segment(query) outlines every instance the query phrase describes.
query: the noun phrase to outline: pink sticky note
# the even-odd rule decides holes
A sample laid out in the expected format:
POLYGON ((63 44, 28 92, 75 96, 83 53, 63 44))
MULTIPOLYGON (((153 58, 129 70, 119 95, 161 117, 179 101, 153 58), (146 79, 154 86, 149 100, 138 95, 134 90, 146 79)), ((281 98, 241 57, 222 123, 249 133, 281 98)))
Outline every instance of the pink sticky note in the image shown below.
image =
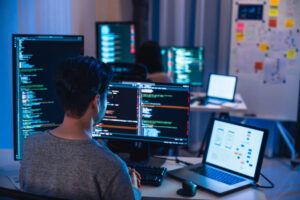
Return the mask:
POLYGON ((244 24, 245 23, 240 22, 238 24, 237 22, 236 29, 238 31, 243 32, 245 27, 244 24))

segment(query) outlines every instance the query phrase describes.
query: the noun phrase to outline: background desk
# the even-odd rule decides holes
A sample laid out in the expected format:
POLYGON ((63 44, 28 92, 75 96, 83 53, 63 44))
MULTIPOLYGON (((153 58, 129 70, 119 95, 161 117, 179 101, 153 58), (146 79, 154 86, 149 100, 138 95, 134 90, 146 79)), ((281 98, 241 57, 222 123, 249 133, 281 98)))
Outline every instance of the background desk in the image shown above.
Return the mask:
MULTIPOLYGON (((142 193, 143 199, 175 199, 184 198, 184 197, 177 195, 176 192, 182 185, 180 181, 171 178, 166 176, 161 186, 157 187, 147 186, 142 186, 140 190, 142 193)), ((197 188, 197 194, 193 197, 187 197, 184 199, 229 199, 256 200, 262 200, 266 199, 264 192, 261 190, 253 187, 249 187, 242 190, 223 196, 217 196, 213 194, 203 190, 197 188)), ((170 170, 178 168, 186 166, 182 164, 178 164, 174 161, 167 160, 162 166, 170 170)), ((180 159, 194 164, 202 162, 202 158, 188 157, 179 157, 180 159)), ((174 157, 168 157, 166 158, 174 159, 174 157)))
MULTIPOLYGON (((199 101, 194 101, 196 102, 191 103, 190 108, 191 111, 213 112, 223 112, 236 113, 240 113, 238 114, 244 113, 247 111, 247 107, 241 95, 240 94, 236 94, 235 97, 235 101, 233 102, 226 103, 223 105, 216 105, 212 104, 202 105, 199 104, 199 101)), ((191 101, 196 98, 199 97, 203 97, 207 94, 206 93, 200 92, 192 92, 191 95, 191 101)))
POLYGON ((199 92, 192 92, 191 94, 191 98, 190 111, 195 112, 211 112, 212 114, 209 121, 201 141, 201 145, 199 151, 198 156, 200 156, 203 154, 205 146, 209 137, 213 122, 215 118, 230 120, 230 115, 234 115, 243 116, 246 111, 247 111, 247 107, 241 95, 236 93, 235 97, 235 101, 233 102, 228 102, 221 105, 210 104, 204 105, 200 105, 200 101, 195 101, 193 102, 194 99, 198 97, 205 97, 207 93, 199 92), (216 113, 220 114, 217 118, 216 113))

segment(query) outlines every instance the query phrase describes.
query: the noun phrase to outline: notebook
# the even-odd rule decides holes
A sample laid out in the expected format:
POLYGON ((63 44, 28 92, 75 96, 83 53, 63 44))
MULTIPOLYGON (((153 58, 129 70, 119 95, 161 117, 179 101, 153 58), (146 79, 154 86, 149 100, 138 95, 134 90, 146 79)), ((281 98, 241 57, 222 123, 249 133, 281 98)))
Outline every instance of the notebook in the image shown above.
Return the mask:
POLYGON ((250 185, 258 181, 262 164, 264 152, 269 131, 241 124, 215 119, 212 128, 208 144, 206 148, 202 163, 170 171, 166 174, 180 180, 188 180, 193 182, 200 187, 218 194, 224 194, 250 185))

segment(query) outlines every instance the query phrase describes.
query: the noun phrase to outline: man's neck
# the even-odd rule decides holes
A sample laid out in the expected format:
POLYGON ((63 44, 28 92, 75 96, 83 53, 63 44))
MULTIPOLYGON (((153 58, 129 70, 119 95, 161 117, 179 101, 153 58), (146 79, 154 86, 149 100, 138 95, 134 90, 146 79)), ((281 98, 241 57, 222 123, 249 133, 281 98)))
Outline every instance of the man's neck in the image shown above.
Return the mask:
POLYGON ((84 117, 78 118, 74 118, 69 116, 65 114, 63 123, 58 127, 50 131, 52 134, 58 137, 66 139, 75 139, 73 140, 80 139, 91 139, 91 125, 90 120, 86 120, 84 117))

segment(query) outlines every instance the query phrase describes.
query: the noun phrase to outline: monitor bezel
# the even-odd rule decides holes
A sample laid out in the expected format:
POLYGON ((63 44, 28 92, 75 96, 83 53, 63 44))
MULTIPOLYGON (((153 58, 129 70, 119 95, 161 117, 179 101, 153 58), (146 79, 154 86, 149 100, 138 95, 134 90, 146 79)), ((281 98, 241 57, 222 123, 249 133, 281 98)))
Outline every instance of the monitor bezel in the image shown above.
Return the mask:
POLYGON ((15 38, 20 37, 38 37, 40 36, 45 37, 52 36, 73 37, 75 38, 82 37, 82 53, 84 56, 84 35, 73 35, 61 34, 63 35, 55 34, 12 34, 12 56, 13 62, 12 60, 13 74, 12 72, 13 79, 12 77, 13 85, 12 83, 13 89, 13 113, 12 111, 13 117, 13 135, 14 155, 14 160, 16 161, 21 160, 21 158, 17 159, 17 156, 16 158, 18 152, 17 149, 17 138, 18 140, 17 132, 18 128, 17 127, 17 114, 18 116, 17 109, 17 101, 16 103, 17 97, 17 78, 16 74, 17 70, 16 69, 17 65, 16 60, 16 49, 14 46, 14 44, 15 38))
POLYGON ((232 75, 218 74, 214 73, 210 73, 209 76, 209 78, 206 90, 206 97, 212 98, 214 99, 223 100, 231 102, 234 102, 235 100, 236 91, 238 82, 238 76, 232 75), (236 80, 235 85, 233 96, 233 98, 231 99, 221 98, 212 96, 208 96, 208 92, 210 80, 212 75, 218 75, 230 77, 235 77, 236 80))
MULTIPOLYGON (((203 49, 202 53, 203 51, 203 79, 202 83, 199 84, 194 82, 187 83, 188 85, 189 83, 191 87, 203 87, 204 85, 205 69, 205 50, 204 46, 178 46, 180 45, 176 46, 177 45, 173 46, 172 45, 168 46, 162 46, 160 47, 162 51, 162 48, 180 48, 193 49, 197 49, 195 48, 199 49, 201 48, 203 49)), ((174 83, 177 84, 179 83, 174 83)))
POLYGON ((190 136, 190 130, 191 124, 190 126, 191 114, 191 108, 190 104, 191 98, 191 85, 189 84, 176 84, 170 83, 152 82, 141 82, 125 81, 121 81, 119 82, 112 82, 109 84, 114 83, 119 83, 117 84, 124 83, 128 83, 126 84, 134 83, 149 84, 156 85, 160 85, 179 86, 184 86, 184 85, 188 86, 188 96, 189 94, 188 102, 189 106, 188 104, 189 109, 188 112, 189 113, 188 118, 188 126, 187 130, 188 136, 187 134, 187 139, 186 143, 182 144, 177 143, 173 142, 172 143, 159 141, 160 140, 147 140, 136 138, 121 138, 107 137, 97 136, 93 136, 94 139, 106 139, 115 141, 118 140, 130 141, 137 142, 148 142, 159 143, 165 145, 175 145, 186 146, 189 144, 190 136))
MULTIPOLYGON (((99 55, 99 39, 98 34, 99 36, 99 31, 98 26, 104 24, 125 24, 134 25, 135 37, 135 49, 137 49, 137 40, 136 42, 137 38, 137 30, 136 25, 137 23, 133 21, 96 21, 95 24, 95 30, 96 36, 95 34, 96 40, 96 58, 102 62, 99 55)), ((136 56, 136 52, 135 55, 133 56, 136 56)), ((135 63, 135 62, 136 61, 132 62, 135 63)))
POLYGON ((208 139, 206 144, 206 148, 203 157, 202 162, 203 164, 207 164, 220 169, 225 170, 238 175, 244 177, 248 179, 254 180, 256 183, 259 179, 260 173, 262 165, 264 154, 268 136, 269 135, 269 131, 266 129, 261 128, 243 124, 234 122, 227 120, 225 120, 214 118, 212 123, 208 139), (209 163, 206 162, 207 155, 208 151, 209 143, 211 138, 212 132, 214 125, 215 121, 219 121, 236 125, 261 131, 263 131, 263 137, 262 139, 260 151, 258 155, 258 159, 256 169, 253 177, 237 172, 230 170, 226 168, 220 167, 220 166, 209 163))

